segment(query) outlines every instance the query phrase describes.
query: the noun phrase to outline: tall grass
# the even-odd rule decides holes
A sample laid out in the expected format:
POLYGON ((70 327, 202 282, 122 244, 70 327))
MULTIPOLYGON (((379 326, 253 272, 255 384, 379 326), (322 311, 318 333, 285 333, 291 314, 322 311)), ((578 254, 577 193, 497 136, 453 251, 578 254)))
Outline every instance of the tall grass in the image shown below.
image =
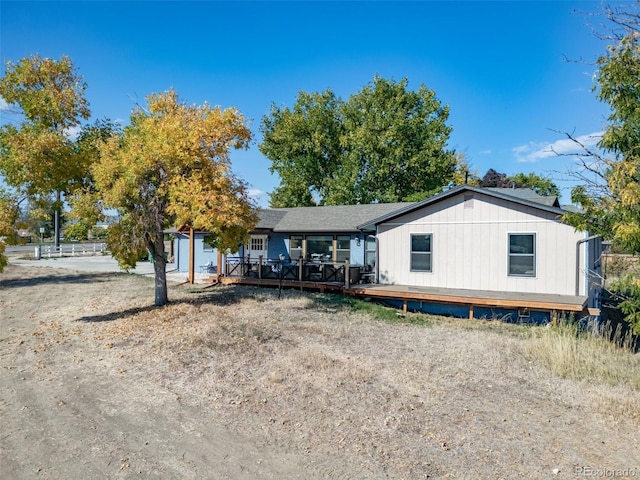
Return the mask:
POLYGON ((621 347, 602 336, 583 331, 575 322, 565 321, 560 321, 556 327, 534 327, 531 338, 525 344, 525 351, 544 366, 560 377, 565 378, 602 384, 606 385, 627 387, 633 390, 640 390, 640 354, 634 354, 630 349, 625 347, 623 340, 621 347))

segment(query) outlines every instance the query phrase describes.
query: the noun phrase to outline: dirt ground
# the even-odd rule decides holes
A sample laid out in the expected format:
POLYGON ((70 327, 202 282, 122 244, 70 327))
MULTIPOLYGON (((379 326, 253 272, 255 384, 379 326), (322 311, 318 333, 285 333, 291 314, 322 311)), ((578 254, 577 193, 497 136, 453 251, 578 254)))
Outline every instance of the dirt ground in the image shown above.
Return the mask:
POLYGON ((0 277, 0 477, 8 479, 52 478, 272 479, 579 478, 583 476, 640 477, 640 395, 623 394, 612 388, 556 378, 523 352, 524 337, 515 329, 488 321, 478 328, 467 321, 434 321, 428 326, 384 323, 319 300, 317 296, 288 290, 280 300, 276 291, 237 287, 217 287, 206 290, 174 285, 170 287, 171 306, 153 309, 153 279, 137 275, 9 266, 0 277))

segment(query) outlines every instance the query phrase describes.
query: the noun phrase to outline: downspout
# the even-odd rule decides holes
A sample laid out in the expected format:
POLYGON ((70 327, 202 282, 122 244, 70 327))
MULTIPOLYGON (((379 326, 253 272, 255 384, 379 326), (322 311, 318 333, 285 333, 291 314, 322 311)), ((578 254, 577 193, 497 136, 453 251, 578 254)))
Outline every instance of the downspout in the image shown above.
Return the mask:
POLYGON ((379 244, 378 240, 379 232, 379 228, 377 224, 376 226, 376 230, 374 239, 375 241, 375 270, 374 283, 377 284, 379 283, 379 267, 380 263, 379 260, 379 244))
MULTIPOLYGON (((576 274, 575 295, 579 297, 580 268, 580 245, 583 243, 588 242, 595 239, 600 238, 600 235, 594 235, 578 240, 576 243, 576 274)), ((585 290, 588 295, 589 288, 588 284, 585 284, 585 290)), ((588 261, 588 256, 586 256, 586 261, 588 261)), ((586 281, 588 283, 588 277, 586 281)))

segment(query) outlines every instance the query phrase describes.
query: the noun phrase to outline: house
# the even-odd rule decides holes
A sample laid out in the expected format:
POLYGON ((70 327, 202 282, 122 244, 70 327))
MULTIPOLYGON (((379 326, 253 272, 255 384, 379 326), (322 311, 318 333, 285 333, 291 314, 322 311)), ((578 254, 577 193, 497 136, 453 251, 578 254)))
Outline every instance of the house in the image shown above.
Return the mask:
POLYGON ((391 291, 397 286, 413 291, 415 299, 449 301, 465 308, 475 305, 485 306, 482 313, 493 316, 518 307, 520 316, 529 316, 532 309, 549 312, 556 310, 580 312, 588 308, 597 308, 600 289, 600 265, 601 243, 599 237, 592 237, 562 222, 563 211, 555 197, 543 197, 518 189, 486 189, 463 185, 359 225, 360 230, 373 232, 378 242, 376 270, 377 283, 391 291))
MULTIPOLYGON (((563 210, 555 197, 542 197, 527 189, 481 188, 462 184, 420 202, 408 203, 265 209, 260 211, 260 219, 247 244, 239 247, 238 253, 221 261, 213 248, 206 248, 206 232, 193 232, 195 269, 223 272, 218 264, 257 258, 267 265, 281 257, 281 262, 295 265, 312 262, 328 265, 345 263, 362 267, 373 284, 347 285, 347 293, 382 299, 406 309, 463 316, 515 316, 521 319, 549 320, 557 312, 583 312, 590 308, 597 308, 600 289, 600 239, 574 229, 562 221, 563 210)), ((188 248, 178 240, 176 264, 179 270, 187 271, 188 248)))
MULTIPOLYGON (((301 257, 307 261, 342 263, 348 260, 351 265, 373 266, 375 259, 375 239, 364 234, 357 226, 364 219, 373 219, 412 204, 410 203, 378 204, 266 209, 259 210, 259 220, 247 244, 239 246, 238 252, 226 257, 226 262, 231 258, 249 258, 255 260, 261 258, 266 262, 277 259, 283 254, 287 263, 297 262, 301 257)), ((216 249, 207 245, 208 233, 196 231, 192 233, 195 271, 218 271, 218 257, 216 249)), ((175 259, 176 269, 187 272, 189 268, 189 229, 178 229, 176 233, 175 259)))

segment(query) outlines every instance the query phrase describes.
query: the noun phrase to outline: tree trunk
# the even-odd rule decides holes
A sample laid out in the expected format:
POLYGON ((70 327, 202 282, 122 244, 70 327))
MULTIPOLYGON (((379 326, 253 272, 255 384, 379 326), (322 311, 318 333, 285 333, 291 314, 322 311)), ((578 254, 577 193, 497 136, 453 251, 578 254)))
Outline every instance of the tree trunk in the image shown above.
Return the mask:
POLYGON ((165 306, 168 302, 168 293, 166 277, 166 261, 165 257, 163 236, 161 234, 159 238, 149 245, 149 249, 152 255, 154 265, 155 281, 155 306, 165 306))
POLYGON ((161 252, 161 255, 153 255, 155 276, 155 306, 165 306, 168 302, 168 294, 166 276, 166 262, 164 258, 164 252, 161 252))

